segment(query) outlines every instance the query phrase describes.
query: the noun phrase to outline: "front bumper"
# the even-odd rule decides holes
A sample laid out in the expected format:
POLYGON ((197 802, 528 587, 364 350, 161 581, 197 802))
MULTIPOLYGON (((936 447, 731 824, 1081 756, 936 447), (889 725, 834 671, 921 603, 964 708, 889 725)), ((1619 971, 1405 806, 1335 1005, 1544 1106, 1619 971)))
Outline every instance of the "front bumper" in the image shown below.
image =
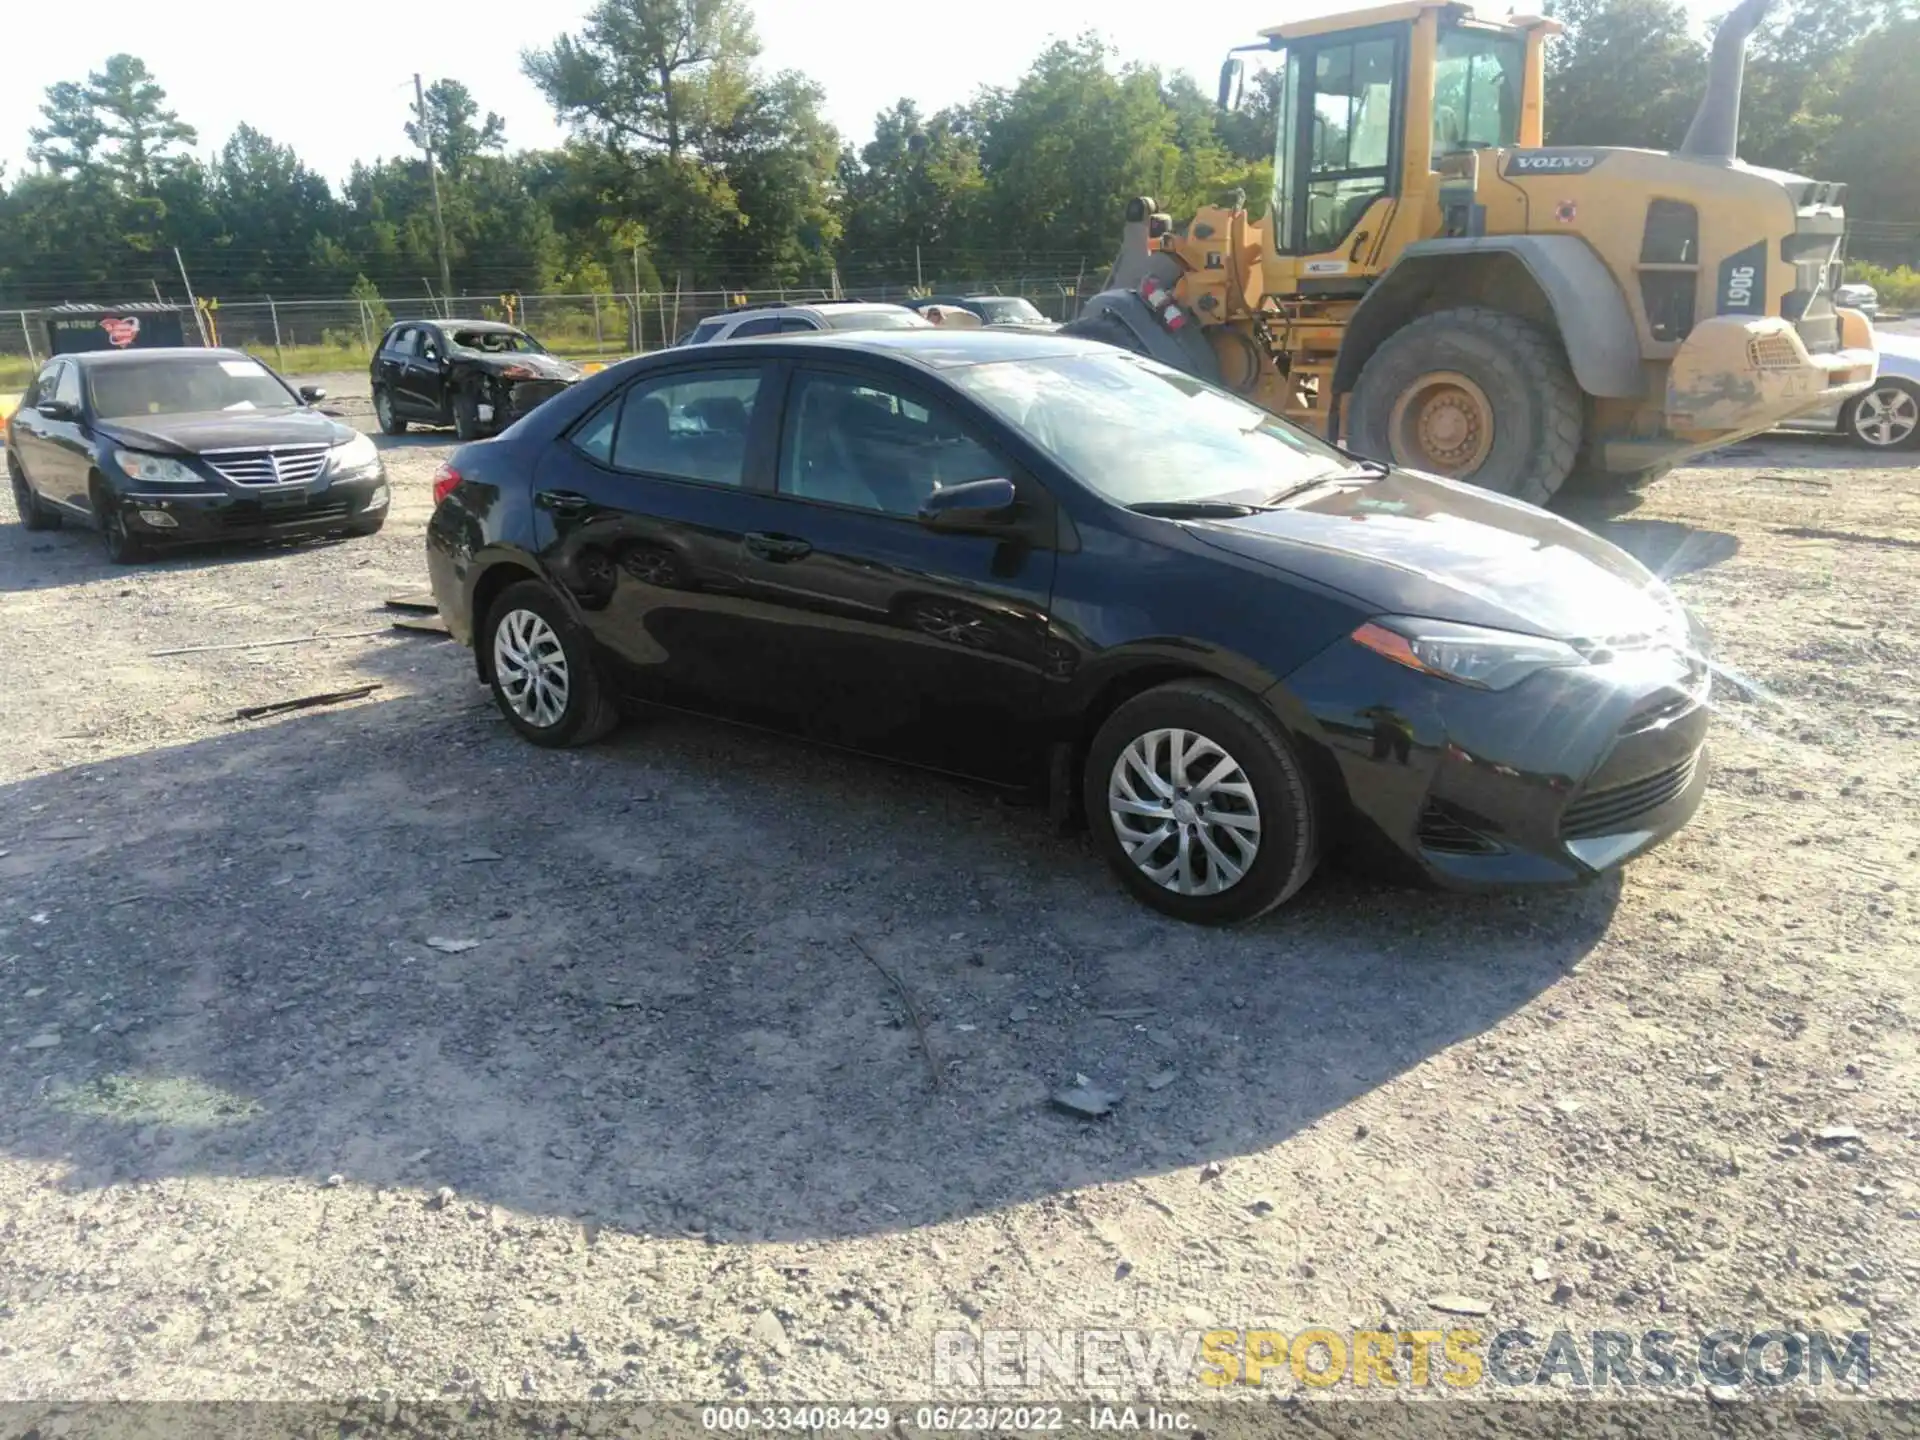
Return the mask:
POLYGON ((211 481, 199 487, 164 487, 123 480, 114 493, 129 532, 155 544, 186 543, 308 536, 341 531, 383 516, 392 499, 384 468, 336 480, 325 477, 305 484, 282 486, 247 486, 211 481))
POLYGON ((1399 872, 1452 888, 1580 884, 1660 844, 1690 820, 1706 787, 1707 671, 1698 663, 1685 678, 1656 674, 1643 657, 1610 665, 1541 671, 1507 692, 1487 692, 1419 674, 1343 640, 1288 678, 1284 687, 1305 709, 1324 749, 1333 788, 1343 793, 1348 847, 1399 872))

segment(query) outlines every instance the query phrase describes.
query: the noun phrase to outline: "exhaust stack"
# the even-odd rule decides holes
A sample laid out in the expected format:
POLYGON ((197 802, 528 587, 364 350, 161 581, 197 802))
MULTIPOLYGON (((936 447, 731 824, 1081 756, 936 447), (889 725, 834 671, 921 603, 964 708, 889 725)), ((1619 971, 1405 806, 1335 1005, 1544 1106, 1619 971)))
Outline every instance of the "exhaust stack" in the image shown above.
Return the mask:
POLYGON ((1743 73, 1747 40, 1771 6, 1773 0, 1743 0, 1721 23, 1713 42, 1706 85, 1698 110, 1676 154, 1730 162, 1737 154, 1743 73))

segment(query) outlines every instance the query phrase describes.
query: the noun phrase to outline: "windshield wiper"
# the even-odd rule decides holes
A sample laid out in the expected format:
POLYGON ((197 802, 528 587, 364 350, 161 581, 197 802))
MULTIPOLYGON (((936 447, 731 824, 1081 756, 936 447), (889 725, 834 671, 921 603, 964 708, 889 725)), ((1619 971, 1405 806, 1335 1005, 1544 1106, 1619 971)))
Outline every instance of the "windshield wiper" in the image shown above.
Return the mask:
POLYGON ((1236 518, 1273 508, 1269 505, 1213 500, 1186 500, 1182 501, 1151 501, 1134 504, 1127 507, 1131 512, 1158 518, 1179 519, 1236 518))
POLYGON ((1266 504, 1270 509, 1281 501, 1305 491, 1325 485, 1346 481, 1383 478, 1391 473, 1390 467, 1382 462, 1358 458, 1352 465, 1326 471, 1287 487, 1268 498, 1266 504))

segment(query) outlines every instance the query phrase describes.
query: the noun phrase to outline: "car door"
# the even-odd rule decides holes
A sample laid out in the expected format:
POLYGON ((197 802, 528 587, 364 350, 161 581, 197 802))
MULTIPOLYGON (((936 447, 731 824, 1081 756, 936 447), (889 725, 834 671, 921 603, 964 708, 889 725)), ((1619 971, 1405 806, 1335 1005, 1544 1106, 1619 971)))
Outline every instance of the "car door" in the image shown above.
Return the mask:
POLYGON ((417 326, 403 325, 392 331, 381 356, 382 376, 397 414, 416 418, 421 414, 410 367, 418 356, 420 333, 417 326))
POLYGON ((18 407, 8 422, 8 443, 14 458, 36 493, 48 499, 56 498, 52 492, 52 468, 57 462, 48 458, 47 443, 42 434, 44 420, 37 408, 40 400, 52 396, 60 372, 66 362, 56 358, 44 365, 23 396, 18 407))
POLYGON ((82 513, 92 513, 88 485, 91 468, 90 433, 85 417, 84 377, 80 366, 70 360, 61 362, 50 393, 42 387, 36 417, 35 459, 33 465, 34 487, 43 497, 82 513), (49 402, 60 412, 49 414, 49 402))
POLYGON ((386 389, 397 410, 404 408, 398 405, 403 378, 402 351, 412 329, 404 325, 393 325, 383 336, 375 354, 373 365, 373 383, 386 389))
POLYGON ((447 369, 448 341, 437 326, 421 325, 415 328, 419 338, 417 352, 407 360, 408 391, 417 413, 428 420, 447 420, 449 416, 445 383, 447 369))
POLYGON ((534 471, 535 538, 548 569, 573 594, 594 637, 615 666, 625 691, 645 698, 777 727, 789 723, 767 678, 771 637, 766 613, 745 594, 738 576, 750 534, 766 525, 774 435, 770 401, 779 368, 763 362, 733 362, 714 349, 712 360, 642 377, 605 401, 543 454, 534 471))
POLYGON ((799 365, 791 373, 783 409, 772 521, 747 537, 741 579, 758 603, 779 613, 781 671, 801 729, 816 739, 993 780, 1019 780, 1037 772, 1044 749, 1040 710, 1055 555, 1051 498, 935 393, 852 367, 799 365), (989 534, 932 531, 917 514, 934 490, 986 478, 1012 479, 1020 496, 1019 521, 989 534))

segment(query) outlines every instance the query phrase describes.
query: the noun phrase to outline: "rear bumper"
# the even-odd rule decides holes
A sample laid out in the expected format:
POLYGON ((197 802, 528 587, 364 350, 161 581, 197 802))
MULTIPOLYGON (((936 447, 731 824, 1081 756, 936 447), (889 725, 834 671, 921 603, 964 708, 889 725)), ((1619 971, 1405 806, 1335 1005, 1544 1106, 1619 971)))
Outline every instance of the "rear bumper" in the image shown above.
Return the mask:
POLYGON ((181 491, 129 488, 115 494, 129 533, 156 544, 244 540, 326 534, 366 523, 384 515, 390 503, 390 489, 383 471, 366 477, 297 487, 265 488, 253 495, 239 488, 181 491))
POLYGON ((1721 443, 1731 432, 1746 434, 1773 427, 1799 413, 1823 407, 1833 408, 1867 388, 1875 376, 1878 356, 1865 317, 1842 313, 1842 349, 1818 354, 1810 353, 1795 326, 1781 318, 1718 317, 1698 324, 1675 356, 1669 371, 1665 408, 1667 424, 1677 437, 1721 443))
POLYGON ((1285 687, 1311 714, 1330 765, 1325 778, 1342 792, 1349 848, 1391 871, 1453 889, 1576 885, 1593 880, 1658 845, 1690 821, 1706 788, 1707 673, 1699 663, 1686 676, 1628 665, 1542 671, 1508 692, 1488 693, 1418 674, 1343 642, 1290 676, 1285 687))

